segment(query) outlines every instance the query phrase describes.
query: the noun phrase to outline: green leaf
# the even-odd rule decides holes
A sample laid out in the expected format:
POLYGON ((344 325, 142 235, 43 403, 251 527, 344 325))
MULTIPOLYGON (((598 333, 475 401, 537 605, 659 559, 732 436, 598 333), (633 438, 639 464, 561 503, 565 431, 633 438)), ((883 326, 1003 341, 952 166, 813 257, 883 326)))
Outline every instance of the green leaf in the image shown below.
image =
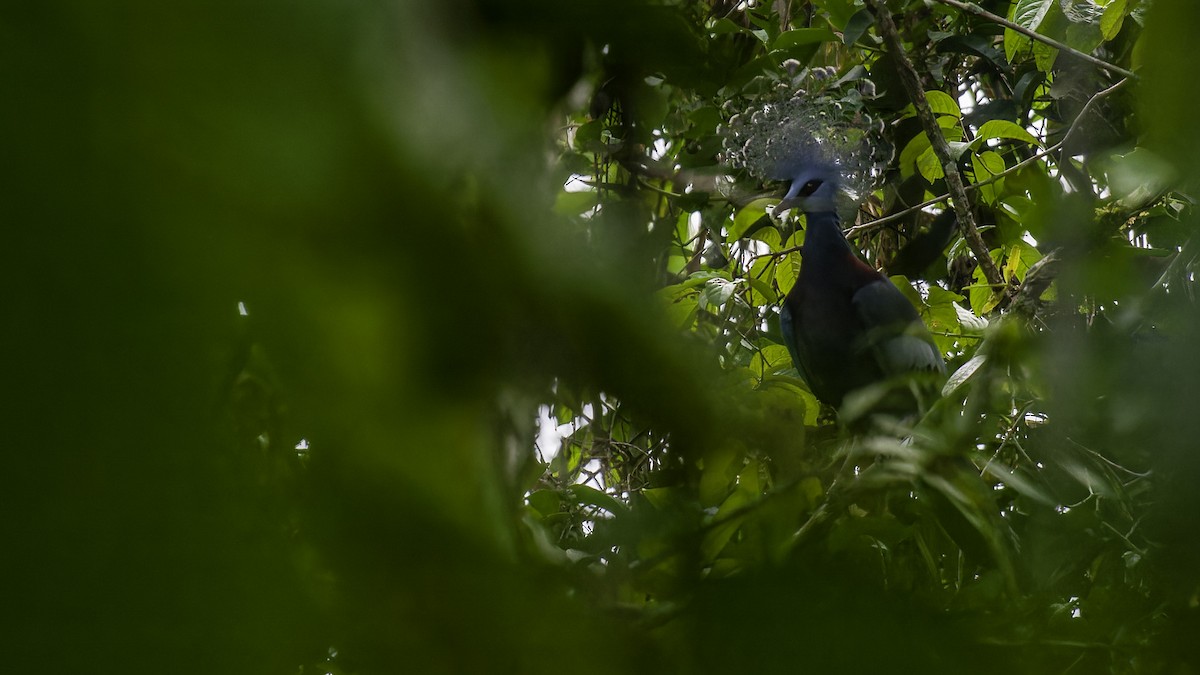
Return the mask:
POLYGON ((936 115, 950 115, 956 117, 961 117, 962 113, 958 104, 949 94, 939 90, 931 90, 924 93, 932 112, 936 115))
POLYGON ((1125 155, 1116 154, 1112 155, 1099 162, 1104 168, 1110 190, 1114 197, 1123 207, 1133 209, 1143 207, 1167 190, 1177 179, 1177 170, 1157 154, 1143 147, 1137 147, 1125 155))
POLYGON ((742 282, 716 278, 706 282, 699 296, 698 305, 700 309, 706 309, 720 307, 730 300, 740 287, 742 282))
POLYGON ((727 18, 720 18, 709 29, 709 34, 716 35, 733 34, 746 32, 745 28, 733 21, 727 18))
POLYGON ((776 200, 764 198, 752 201, 735 214, 733 223, 728 230, 727 242, 733 242, 742 238, 751 227, 766 215, 766 207, 776 202, 776 200))
POLYGON ((916 165, 919 172, 927 181, 931 183, 944 177, 944 170, 938 159, 934 150, 931 146, 923 152, 917 159, 916 165))
POLYGON ((1091 53, 1105 41, 1099 21, 1096 22, 1080 23, 1071 22, 1066 28, 1064 42, 1069 46, 1083 53, 1091 53))
POLYGON ((773 275, 770 269, 777 262, 772 258, 760 258, 755 265, 756 269, 762 263, 760 270, 755 271, 754 275, 747 280, 750 288, 750 304, 755 307, 759 307, 776 304, 779 300, 779 295, 771 284, 766 279, 770 279, 773 275))
POLYGON ((989 324, 988 320, 984 317, 977 316, 969 310, 964 308, 955 302, 954 309, 956 313, 959 326, 962 332, 973 334, 982 334, 989 324))
POLYGON ((553 490, 544 489, 533 492, 526 498, 530 506, 544 517, 556 514, 562 511, 561 496, 557 491, 553 490))
MULTIPOLYGON (((774 272, 775 276, 775 282, 781 293, 788 293, 794 285, 797 278, 802 261, 801 255, 797 252, 793 252, 782 257, 777 261, 774 272)), ((784 244, 782 248, 787 249, 797 247, 803 243, 804 230, 797 230, 784 244)))
POLYGON ((758 351, 751 360, 750 368, 761 378, 778 370, 791 366, 791 357, 786 347, 782 345, 769 344, 758 351))
POLYGON ((627 513, 627 507, 613 496, 587 485, 581 484, 576 484, 564 491, 579 504, 594 506, 617 516, 627 513))
POLYGON ((844 30, 860 9, 863 3, 852 0, 814 0, 813 4, 822 10, 824 14, 828 16, 829 22, 836 30, 844 30))
POLYGON ((976 180, 982 181, 993 177, 1001 173, 1007 168, 1003 157, 994 151, 988 150, 973 156, 973 165, 976 171, 976 180))
POLYGON ((1039 141, 1025 129, 1010 121, 995 119, 984 123, 978 130, 974 143, 978 146, 988 140, 995 139, 1006 139, 1024 142, 1036 145, 1040 145, 1039 141))
POLYGON ((1005 265, 1002 270, 1002 275, 1006 282, 1011 282, 1014 278, 1018 281, 1023 281, 1026 273, 1032 265, 1042 258, 1041 253, 1025 242, 1017 242, 1008 249, 1005 265))
POLYGON ((1126 0, 1113 0, 1105 7, 1100 22, 1101 33, 1106 41, 1111 41, 1118 35, 1123 25, 1124 19, 1127 13, 1127 5, 1126 0))
POLYGON ((1050 46, 1042 42, 1034 42, 1032 48, 1035 62, 1039 70, 1045 73, 1051 73, 1059 52, 1058 48, 1050 46))
POLYGON ((961 331, 959 311, 965 311, 957 304, 964 299, 961 295, 931 284, 923 301, 922 318, 933 333, 933 337, 940 351, 947 352, 953 350, 956 339, 939 333, 955 333, 961 331))
POLYGON ((942 397, 949 397, 964 384, 986 363, 987 357, 983 354, 977 354, 960 367, 949 377, 942 390, 942 397))
POLYGON ((910 177, 916 172, 918 159, 926 152, 931 150, 931 144, 927 135, 922 132, 913 137, 906 145, 900 153, 899 164, 902 178, 906 179, 910 177))
MULTIPOLYGON (((1037 31, 1045 17, 1057 0, 1018 0, 1012 7, 1008 19, 1014 23, 1030 30, 1037 31)), ((1029 47, 1030 38, 1006 27, 1004 39, 1005 55, 1010 62, 1014 62, 1014 57, 1021 51, 1029 47)))
MULTIPOLYGON (((988 282, 984 274, 982 266, 977 266, 973 275, 973 284, 968 287, 971 309, 976 315, 984 316, 997 306, 1000 300, 1000 296, 988 282)), ((989 252, 994 262, 999 265, 1000 249, 989 252)))
MULTIPOLYGON (((981 183, 1001 173, 1007 168, 1002 156, 990 149, 980 153, 972 155, 972 165, 976 183, 981 183)), ((981 198, 988 204, 995 204, 998 190, 1002 188, 1002 181, 983 185, 978 188, 981 198)))
MULTIPOLYGON (((729 519, 710 529, 705 535, 701 544, 701 552, 703 560, 712 561, 724 550, 730 540, 740 527, 745 518, 744 516, 729 519)), ((740 490, 734 490, 722 503, 714 517, 714 521, 720 521, 735 512, 752 503, 753 499, 747 492, 740 490)))
POLYGON ((667 304, 663 307, 667 317, 672 325, 681 330, 689 329, 694 323, 699 311, 698 300, 698 294, 693 294, 689 296, 667 304))
POLYGON ((760 464, 756 459, 748 462, 738 476, 738 489, 745 492, 751 496, 758 496, 762 491, 760 471, 760 464))
POLYGON ((598 206, 598 194, 593 190, 586 190, 582 191, 560 191, 556 197, 553 209, 556 214, 564 216, 578 216, 598 206))
MULTIPOLYGON (((944 174, 941 166, 937 159, 928 136, 922 132, 910 140, 902 151, 899 159, 902 177, 906 178, 910 177, 917 171, 930 182, 942 178, 944 174)), ((962 137, 962 129, 957 118, 948 115, 937 118, 938 124, 942 129, 948 143, 959 141, 962 137)))
POLYGON ((726 443, 704 454, 702 471, 700 476, 698 496, 702 505, 709 506, 719 504, 728 496, 732 481, 741 465, 742 453, 731 444, 726 443))
POLYGON ((781 247, 781 236, 779 230, 774 227, 765 227, 757 230, 750 235, 751 239, 767 244, 771 252, 778 251, 781 247))
POLYGON ((853 16, 846 24, 843 31, 843 44, 850 45, 857 43, 862 36, 871 25, 873 25, 875 18, 871 11, 866 9, 862 9, 853 16))

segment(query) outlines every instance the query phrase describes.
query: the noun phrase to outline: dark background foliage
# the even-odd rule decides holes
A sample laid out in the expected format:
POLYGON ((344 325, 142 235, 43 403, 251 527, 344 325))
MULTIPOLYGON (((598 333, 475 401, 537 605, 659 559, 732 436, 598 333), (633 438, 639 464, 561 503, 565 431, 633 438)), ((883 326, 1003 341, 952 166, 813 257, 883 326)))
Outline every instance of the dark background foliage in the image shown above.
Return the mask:
POLYGON ((1191 51, 1200 12, 1184 0, 989 0, 983 7, 1139 77, 1088 62, 941 2, 888 2, 927 94, 972 184, 1007 173, 973 192, 972 208, 1005 283, 1020 289, 1032 264, 1053 253, 1052 286, 1018 312, 986 282, 958 232, 945 231, 921 263, 902 268, 904 246, 935 227, 932 212, 909 208, 946 190, 868 6, 859 0, 742 4, 718 2, 183 2, 19 3, 0 9, 4 147, 2 491, 4 662, 13 672, 1055 672, 1191 673, 1200 669, 1197 407, 1200 332, 1192 276, 1198 244, 1190 194, 1200 170, 1191 51), (760 184, 722 161, 718 127, 737 103, 789 79, 787 59, 876 85, 865 109, 886 123, 896 151, 884 185, 864 207, 856 239, 869 260, 903 277, 957 373, 944 401, 910 429, 855 434, 840 428, 794 375, 778 337, 776 305, 796 275, 795 222, 764 217, 781 186, 760 184))

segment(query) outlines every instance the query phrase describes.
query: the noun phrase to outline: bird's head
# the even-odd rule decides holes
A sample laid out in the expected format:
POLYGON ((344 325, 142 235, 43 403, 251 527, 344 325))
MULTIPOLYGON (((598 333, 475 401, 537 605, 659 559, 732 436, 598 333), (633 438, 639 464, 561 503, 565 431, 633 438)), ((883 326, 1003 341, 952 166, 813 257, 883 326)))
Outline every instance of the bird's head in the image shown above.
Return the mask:
POLYGON ((874 189, 891 157, 891 147, 883 138, 883 126, 866 113, 861 92, 853 80, 845 84, 832 81, 832 69, 817 68, 796 77, 795 84, 805 87, 792 90, 786 87, 752 100, 748 108, 731 116, 721 131, 727 161, 762 181, 789 181, 786 197, 774 208, 777 213, 797 207, 806 212, 833 212, 845 215, 852 214, 859 202, 874 189))
POLYGON ((778 214, 789 208, 797 207, 806 212, 833 212, 838 210, 838 194, 840 187, 839 173, 836 168, 828 165, 818 164, 800 168, 791 175, 791 184, 784 198, 776 205, 775 210, 778 214))

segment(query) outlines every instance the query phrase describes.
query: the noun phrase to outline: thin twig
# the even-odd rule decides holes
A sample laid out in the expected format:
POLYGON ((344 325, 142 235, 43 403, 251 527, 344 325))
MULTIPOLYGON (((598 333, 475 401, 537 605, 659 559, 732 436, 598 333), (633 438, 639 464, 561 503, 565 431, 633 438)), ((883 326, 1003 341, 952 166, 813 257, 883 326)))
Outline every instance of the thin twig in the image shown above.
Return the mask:
POLYGON ((1133 72, 1106 62, 1100 59, 1075 49, 1065 44, 1029 29, 990 12, 973 3, 962 2, 958 0, 936 0, 939 2, 969 12, 1010 29, 1035 40, 1069 53, 1115 74, 1128 78, 1137 79, 1137 75, 1133 72))
POLYGON ((1098 100, 1105 98, 1124 86, 1129 82, 1131 75, 1092 95, 1086 103, 1081 108, 1075 119, 1064 136, 1062 143, 1066 143, 1076 130, 1080 122, 1098 100))

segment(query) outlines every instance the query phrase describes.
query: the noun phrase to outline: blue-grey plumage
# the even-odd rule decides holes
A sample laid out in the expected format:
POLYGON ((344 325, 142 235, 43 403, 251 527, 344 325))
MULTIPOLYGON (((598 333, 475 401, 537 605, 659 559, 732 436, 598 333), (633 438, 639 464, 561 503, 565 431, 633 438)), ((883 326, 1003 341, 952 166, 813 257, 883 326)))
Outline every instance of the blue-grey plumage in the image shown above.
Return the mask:
POLYGON ((784 338, 797 368, 817 398, 839 408, 849 392, 914 372, 945 373, 944 361, 912 303, 884 276, 858 258, 843 235, 836 210, 837 170, 827 164, 799 169, 786 196, 776 210, 799 206, 805 213, 806 226, 800 274, 784 302, 780 316, 784 338))

